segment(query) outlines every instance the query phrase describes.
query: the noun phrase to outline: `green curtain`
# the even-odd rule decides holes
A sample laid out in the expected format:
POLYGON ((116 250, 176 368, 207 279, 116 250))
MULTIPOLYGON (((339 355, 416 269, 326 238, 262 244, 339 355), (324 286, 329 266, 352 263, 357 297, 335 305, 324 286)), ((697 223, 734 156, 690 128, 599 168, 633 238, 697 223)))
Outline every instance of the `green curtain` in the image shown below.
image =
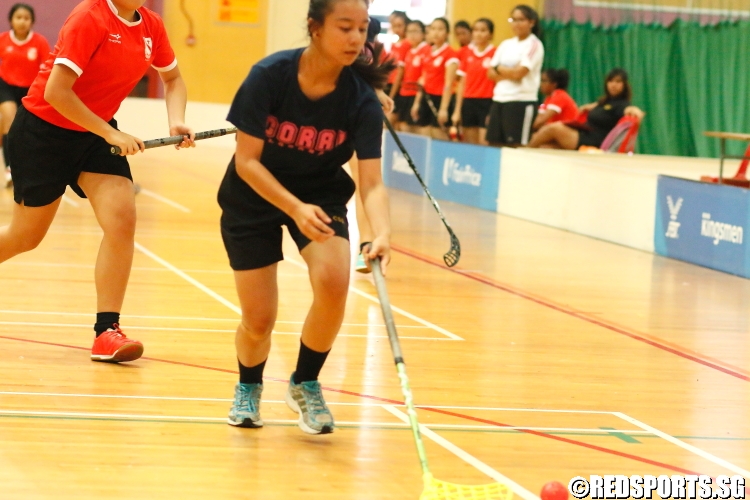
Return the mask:
MULTIPOLYGON (((569 92, 579 104, 595 101, 603 92, 605 75, 613 67, 622 67, 628 71, 633 91, 633 102, 647 113, 638 140, 638 153, 714 157, 719 156, 719 140, 704 137, 703 131, 713 130, 750 133, 750 20, 702 27, 696 23, 677 21, 670 26, 631 24, 610 28, 595 27, 590 24, 562 23, 554 21, 542 22, 545 51, 544 67, 567 68, 571 76, 569 92)), ((735 141, 728 141, 728 152, 737 155, 744 153, 746 144, 735 141)))

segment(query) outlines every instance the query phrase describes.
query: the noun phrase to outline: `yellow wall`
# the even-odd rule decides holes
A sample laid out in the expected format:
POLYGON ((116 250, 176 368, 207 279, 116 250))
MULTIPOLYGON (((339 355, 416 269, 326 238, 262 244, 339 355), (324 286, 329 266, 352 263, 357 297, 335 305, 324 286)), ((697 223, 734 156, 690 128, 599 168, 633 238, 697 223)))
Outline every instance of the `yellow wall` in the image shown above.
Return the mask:
POLYGON ((252 65, 265 56, 267 35, 266 28, 268 13, 268 0, 259 0, 260 9, 258 25, 224 24, 216 22, 218 0, 184 0, 184 4, 194 20, 194 31, 197 41, 196 45, 189 47, 185 42, 188 32, 188 25, 180 10, 180 0, 164 0, 164 19, 167 30, 178 59, 179 67, 187 84, 189 99, 195 101, 229 103, 252 65))
POLYGON ((542 16, 542 11, 544 0, 452 0, 449 6, 449 19, 454 23, 459 20, 467 20, 470 24, 480 17, 486 17, 492 19, 495 24, 495 33, 494 42, 496 45, 503 40, 513 37, 510 25, 507 21, 513 8, 519 4, 526 4, 536 9, 542 16))

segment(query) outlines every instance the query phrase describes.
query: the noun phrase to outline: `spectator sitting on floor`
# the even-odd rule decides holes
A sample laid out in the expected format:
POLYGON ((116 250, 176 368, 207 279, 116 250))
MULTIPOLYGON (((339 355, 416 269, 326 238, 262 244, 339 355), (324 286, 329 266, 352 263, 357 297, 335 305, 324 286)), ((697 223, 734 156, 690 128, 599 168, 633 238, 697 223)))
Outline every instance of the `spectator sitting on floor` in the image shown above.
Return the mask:
POLYGON ((631 104, 632 91, 628 81, 627 71, 615 67, 607 76, 605 82, 605 94, 597 101, 580 107, 580 112, 589 112, 585 124, 577 121, 552 123, 544 126, 534 135, 527 146, 533 148, 547 148, 576 150, 583 146, 600 147, 605 138, 623 116, 628 115, 633 116, 641 120, 645 113, 637 107, 631 104))
POLYGON ((539 108, 537 116, 533 124, 533 130, 539 130, 543 125, 560 121, 564 122, 575 120, 579 113, 577 105, 573 98, 567 93, 567 89, 569 81, 569 72, 565 69, 556 69, 550 68, 542 72, 540 90, 546 97, 546 98, 539 108))

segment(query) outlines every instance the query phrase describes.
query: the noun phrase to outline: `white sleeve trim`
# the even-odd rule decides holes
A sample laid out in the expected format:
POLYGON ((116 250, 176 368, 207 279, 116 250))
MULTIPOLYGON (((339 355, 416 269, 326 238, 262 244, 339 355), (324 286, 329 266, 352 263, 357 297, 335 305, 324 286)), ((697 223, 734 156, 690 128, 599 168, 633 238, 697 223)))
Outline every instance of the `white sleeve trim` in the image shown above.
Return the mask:
POLYGON ((165 67, 158 67, 154 65, 151 66, 157 71, 160 72, 167 72, 172 70, 177 67, 178 63, 176 57, 175 60, 169 65, 165 67))
POLYGON ((79 77, 82 75, 83 71, 79 66, 72 61, 66 58, 56 58, 54 62, 55 65, 60 64, 68 67, 74 71, 79 77))
POLYGON ((467 75, 466 71, 460 69, 456 71, 458 76, 465 77, 467 75))
POLYGON ((447 66, 453 64, 453 63, 460 64, 460 59, 456 57, 450 59, 444 64, 447 66))
POLYGON ((548 104, 547 107, 548 110, 552 110, 559 114, 560 113, 562 112, 562 108, 559 107, 559 106, 552 104, 548 104))
POLYGON ((405 62, 401 61, 400 60, 397 64, 398 67, 402 67, 402 68, 406 66, 405 62))

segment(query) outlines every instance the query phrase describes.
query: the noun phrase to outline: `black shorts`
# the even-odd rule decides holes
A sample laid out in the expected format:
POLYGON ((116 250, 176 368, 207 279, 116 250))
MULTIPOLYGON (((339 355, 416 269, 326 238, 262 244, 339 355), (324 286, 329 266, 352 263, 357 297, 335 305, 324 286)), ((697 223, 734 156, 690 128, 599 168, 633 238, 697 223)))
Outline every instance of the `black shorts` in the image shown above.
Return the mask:
POLYGON ((538 103, 535 101, 493 102, 490 109, 487 131, 487 141, 491 144, 524 145, 528 143, 537 111, 538 103))
MULTIPOLYGON (((438 112, 442 103, 442 95, 425 94, 420 105, 418 125, 424 127, 428 126, 433 127, 440 128, 436 114, 432 110, 427 101, 428 97, 433 104, 436 112, 438 112)), ((455 107, 455 97, 452 95, 448 108, 448 117, 449 119, 445 126, 449 128, 452 124, 451 119, 455 107)))
MULTIPOLYGON (((82 198, 87 197, 77 183, 81 172, 99 173, 120 176, 133 180, 127 158, 111 154, 109 144, 102 138, 90 132, 75 131, 59 127, 39 118, 21 106, 8 134, 8 154, 13 173, 15 203, 33 207, 47 206, 62 196, 68 185, 82 198)), ((118 123, 113 119, 108 123, 116 128, 118 123)))
POLYGON ((588 146, 595 147, 599 148, 608 134, 609 133, 603 133, 600 131, 584 129, 579 129, 579 139, 576 150, 582 146, 588 146))
MULTIPOLYGON (((282 241, 283 235, 282 226, 286 226, 300 252, 311 242, 299 229, 290 217, 258 195, 237 174, 232 160, 220 188, 218 197, 222 212, 220 225, 222 237, 229 259, 231 268, 236 271, 259 269, 283 260, 282 241)), ((349 239, 349 235, 346 203, 354 193, 354 183, 342 168, 340 172, 316 185, 306 187, 307 194, 295 192, 297 187, 281 177, 277 179, 304 202, 319 206, 332 220, 330 226, 338 237, 349 239)))
POLYGON ((461 112, 462 127, 472 127, 487 128, 487 119, 493 100, 490 98, 485 99, 481 98, 466 98, 463 102, 461 112))
POLYGON ((404 96, 400 94, 396 96, 395 103, 395 112, 398 116, 399 121, 404 122, 411 125, 415 125, 414 121, 411 117, 411 109, 414 103, 415 96, 404 96))
POLYGON ((21 107, 21 101, 27 94, 29 90, 29 87, 20 87, 8 84, 0 77, 0 104, 11 101, 16 103, 17 106, 21 107))

